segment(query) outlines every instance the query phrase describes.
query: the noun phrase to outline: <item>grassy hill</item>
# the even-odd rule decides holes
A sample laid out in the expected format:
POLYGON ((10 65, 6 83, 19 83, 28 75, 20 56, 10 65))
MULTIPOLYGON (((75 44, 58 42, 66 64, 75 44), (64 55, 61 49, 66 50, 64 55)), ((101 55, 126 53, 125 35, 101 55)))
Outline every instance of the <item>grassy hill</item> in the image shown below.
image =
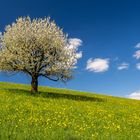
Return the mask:
POLYGON ((88 93, 63 89, 59 89, 47 87, 39 87, 40 95, 34 96, 30 94, 30 86, 24 85, 5 83, 0 82, 0 140, 140 140, 140 101, 108 96, 88 93))

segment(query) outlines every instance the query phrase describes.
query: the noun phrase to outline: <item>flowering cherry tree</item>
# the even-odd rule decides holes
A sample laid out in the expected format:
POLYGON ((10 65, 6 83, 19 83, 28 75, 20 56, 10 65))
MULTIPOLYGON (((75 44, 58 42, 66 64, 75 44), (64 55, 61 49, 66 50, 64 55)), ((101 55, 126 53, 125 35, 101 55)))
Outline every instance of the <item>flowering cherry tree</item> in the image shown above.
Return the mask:
POLYGON ((38 78, 41 76, 45 77, 50 80, 57 81, 61 81, 65 82, 71 79, 73 74, 73 70, 76 66, 77 60, 81 57, 82 53, 80 51, 78 54, 78 46, 80 46, 82 42, 78 39, 68 39, 67 35, 63 33, 62 29, 59 28, 54 21, 51 21, 49 17, 44 19, 40 18, 34 19, 32 21, 30 17, 23 17, 16 19, 16 22, 11 25, 6 26, 5 32, 0 35, 0 70, 7 72, 23 72, 31 76, 32 80, 31 83, 31 92, 38 92, 38 78))

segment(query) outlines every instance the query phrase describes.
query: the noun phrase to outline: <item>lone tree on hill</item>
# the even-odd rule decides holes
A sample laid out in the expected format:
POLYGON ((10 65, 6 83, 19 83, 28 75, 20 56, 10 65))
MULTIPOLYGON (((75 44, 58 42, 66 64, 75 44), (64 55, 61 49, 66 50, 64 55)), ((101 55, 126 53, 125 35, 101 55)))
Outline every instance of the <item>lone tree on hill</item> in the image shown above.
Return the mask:
POLYGON ((31 84, 31 91, 35 93, 38 92, 38 77, 42 76, 54 81, 61 81, 65 82, 72 78, 73 73, 73 69, 74 69, 78 59, 82 56, 81 52, 77 53, 78 49, 82 42, 80 39, 68 39, 67 35, 63 33, 62 29, 57 26, 54 21, 51 21, 49 17, 44 19, 40 18, 31 20, 30 17, 25 17, 21 18, 17 18, 16 22, 11 25, 6 26, 4 33, 0 35, 0 70, 6 72, 23 72, 31 76, 32 79, 31 84))

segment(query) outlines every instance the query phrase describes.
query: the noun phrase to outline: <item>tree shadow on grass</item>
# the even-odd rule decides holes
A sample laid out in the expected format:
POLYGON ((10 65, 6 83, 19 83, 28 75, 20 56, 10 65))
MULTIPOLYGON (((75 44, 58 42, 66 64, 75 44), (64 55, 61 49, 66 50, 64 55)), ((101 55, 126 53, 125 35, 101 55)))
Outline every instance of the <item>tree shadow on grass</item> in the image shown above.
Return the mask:
POLYGON ((85 101, 100 102, 106 102, 105 98, 104 100, 103 98, 85 95, 83 94, 84 95, 78 94, 80 95, 76 94, 67 94, 61 93, 57 92, 59 93, 51 92, 39 92, 39 94, 30 94, 32 93, 28 90, 20 89, 4 89, 7 91, 11 93, 22 94, 29 96, 40 97, 48 98, 59 99, 59 98, 64 99, 68 99, 78 101, 85 101))

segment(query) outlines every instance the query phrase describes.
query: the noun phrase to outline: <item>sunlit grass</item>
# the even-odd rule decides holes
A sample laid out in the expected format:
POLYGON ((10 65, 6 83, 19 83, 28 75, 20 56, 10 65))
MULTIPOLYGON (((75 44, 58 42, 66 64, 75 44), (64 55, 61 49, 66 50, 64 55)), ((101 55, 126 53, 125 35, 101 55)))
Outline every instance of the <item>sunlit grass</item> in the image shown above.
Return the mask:
POLYGON ((96 140, 140 140, 140 101, 133 100, 113 97, 109 96, 88 93, 62 89, 58 89, 46 87, 40 87, 40 94, 35 96, 30 94, 30 86, 24 85, 13 84, 5 83, 0 83, 0 140, 33 140, 96 140))

